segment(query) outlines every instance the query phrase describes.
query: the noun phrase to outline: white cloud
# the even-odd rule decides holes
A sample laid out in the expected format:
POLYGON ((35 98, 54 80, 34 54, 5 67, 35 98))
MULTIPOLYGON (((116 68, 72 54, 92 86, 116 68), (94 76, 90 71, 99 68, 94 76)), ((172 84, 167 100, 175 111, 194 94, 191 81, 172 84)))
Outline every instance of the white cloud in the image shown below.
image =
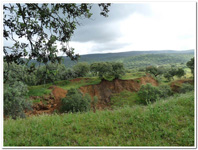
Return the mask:
POLYGON ((120 28, 121 26, 121 31, 123 35, 120 39, 120 41, 124 41, 131 42, 131 45, 124 49, 129 50, 163 50, 167 49, 178 50, 190 49, 195 47, 195 32, 196 34, 195 27, 196 23, 195 14, 195 3, 172 3, 174 2, 166 3, 161 2, 157 3, 149 3, 153 14, 149 16, 145 16, 137 13, 133 14, 122 22, 120 28))
MULTIPOLYGON (((133 13, 123 20, 122 17, 121 19, 109 24, 112 26, 104 26, 105 30, 109 30, 105 27, 111 28, 115 30, 114 32, 118 32, 122 33, 114 41, 115 44, 127 43, 127 45, 122 47, 123 48, 118 47, 117 49, 111 50, 106 49, 102 52, 115 52, 137 50, 168 50, 166 49, 175 50, 184 50, 191 49, 195 48, 196 24, 196 6, 195 2, 152 2, 147 3, 151 10, 151 14, 147 15, 137 12, 133 13)), ((72 44, 75 48, 78 53, 82 54, 100 52, 99 48, 98 51, 93 51, 94 47, 102 47, 98 44, 109 44, 107 43, 96 43, 92 42, 82 43, 73 42, 72 44)), ((108 31, 106 35, 108 37, 108 31)))

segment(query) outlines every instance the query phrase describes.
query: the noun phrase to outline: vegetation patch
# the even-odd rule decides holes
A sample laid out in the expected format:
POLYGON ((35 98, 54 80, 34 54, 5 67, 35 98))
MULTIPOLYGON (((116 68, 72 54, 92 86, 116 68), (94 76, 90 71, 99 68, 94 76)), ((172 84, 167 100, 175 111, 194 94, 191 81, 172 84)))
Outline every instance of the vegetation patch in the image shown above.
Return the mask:
POLYGON ((165 100, 157 101, 156 103, 145 106, 126 107, 113 110, 100 111, 74 114, 52 115, 33 116, 25 119, 19 119, 15 120, 9 119, 4 121, 4 146, 194 146, 194 96, 193 91, 189 93, 183 94, 169 98, 165 100))
POLYGON ((125 91, 123 91, 119 93, 113 94, 111 97, 111 105, 113 108, 120 107, 131 106, 129 107, 137 105, 139 100, 139 98, 136 92, 132 92, 124 90, 125 91))

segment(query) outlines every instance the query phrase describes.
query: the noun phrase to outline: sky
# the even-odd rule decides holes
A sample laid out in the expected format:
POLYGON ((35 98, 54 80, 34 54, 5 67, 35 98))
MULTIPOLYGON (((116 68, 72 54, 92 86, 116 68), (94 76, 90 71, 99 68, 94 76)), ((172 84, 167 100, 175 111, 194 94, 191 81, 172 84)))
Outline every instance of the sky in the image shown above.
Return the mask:
POLYGON ((93 14, 92 19, 81 20, 82 25, 75 30, 74 35, 71 40, 70 45, 75 48, 75 52, 81 54, 117 52, 147 50, 182 50, 195 49, 196 35, 196 2, 148 2, 146 3, 127 3, 123 4, 117 3, 112 4, 110 8, 109 17, 105 18, 105 17, 99 15, 99 8, 95 5, 92 10, 93 14))
MULTIPOLYGON (((84 54, 103 53, 111 53, 128 51, 163 50, 182 50, 195 49, 196 39, 196 2, 146 2, 138 3, 133 2, 129 3, 113 3, 109 8, 110 12, 108 13, 109 17, 104 17, 100 15, 100 8, 95 3, 91 11, 94 15, 89 19, 83 19, 78 21, 82 24, 77 27, 71 40, 69 43, 69 46, 75 48, 75 53, 80 55, 84 54)), ((59 55, 64 56, 63 52, 59 52, 58 56, 59 55)), ((61 44, 57 43, 59 49, 60 45, 61 44)), ((19 40, 26 41, 23 38, 19 40)), ((4 44, 8 42, 4 40, 4 44)))

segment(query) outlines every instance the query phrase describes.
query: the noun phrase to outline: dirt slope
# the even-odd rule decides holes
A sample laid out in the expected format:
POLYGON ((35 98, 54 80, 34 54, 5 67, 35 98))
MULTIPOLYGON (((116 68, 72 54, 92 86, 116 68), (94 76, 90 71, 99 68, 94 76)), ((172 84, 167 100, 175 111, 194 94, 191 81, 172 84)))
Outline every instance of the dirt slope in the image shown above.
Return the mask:
POLYGON ((139 78, 132 80, 124 80, 116 79, 112 81, 102 80, 102 82, 98 84, 94 85, 91 85, 80 87, 80 91, 85 94, 86 93, 90 94, 92 96, 90 97, 97 96, 99 100, 99 103, 100 107, 108 106, 109 101, 110 103, 110 98, 112 94, 116 93, 120 93, 121 91, 126 90, 132 92, 137 92, 140 88, 142 84, 145 84, 150 83, 154 86, 157 86, 158 84, 156 80, 149 76, 144 76, 146 77, 139 78))
MULTIPOLYGON (((112 81, 102 80, 100 84, 91 85, 80 87, 80 91, 84 94, 88 93, 93 99, 94 95, 98 97, 98 102, 97 109, 102 109, 109 106, 110 99, 111 95, 115 93, 119 93, 124 90, 127 90, 133 92, 137 92, 140 88, 142 84, 145 84, 150 83, 154 86, 157 86, 158 84, 156 80, 149 76, 144 76, 146 77, 139 78, 132 80, 124 80, 116 79, 112 81)), ((38 103, 34 104, 33 109, 34 110, 26 113, 26 114, 31 115, 35 115, 45 113, 49 113, 49 114, 54 112, 54 110, 59 110, 61 105, 61 99, 65 97, 66 97, 67 92, 68 91, 56 86, 53 86, 49 88, 52 89, 52 94, 41 97, 34 97, 31 99, 37 99, 39 98, 43 100, 38 103)), ((73 81, 73 82, 77 82, 81 80, 78 78, 74 80, 73 81)))
POLYGON ((46 113, 50 114, 54 112, 54 110, 59 110, 60 108, 61 103, 61 99, 65 97, 67 93, 67 90, 65 90, 61 88, 56 86, 53 86, 49 88, 52 89, 52 93, 50 95, 46 95, 41 97, 37 96, 35 97, 31 97, 32 100, 37 99, 42 99, 42 101, 40 101, 40 102, 33 105, 33 110, 31 111, 26 112, 27 115, 36 115, 44 113, 46 113))

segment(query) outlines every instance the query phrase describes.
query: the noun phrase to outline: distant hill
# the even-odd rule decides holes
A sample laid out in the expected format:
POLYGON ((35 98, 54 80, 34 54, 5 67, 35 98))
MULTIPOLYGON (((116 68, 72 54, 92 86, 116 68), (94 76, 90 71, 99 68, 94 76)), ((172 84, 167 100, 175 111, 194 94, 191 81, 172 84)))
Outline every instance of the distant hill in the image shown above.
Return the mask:
MULTIPOLYGON (((63 61, 62 62, 67 68, 71 68, 74 65, 79 62, 86 62, 90 64, 94 62, 109 62, 114 61, 119 62, 123 62, 126 68, 131 69, 148 66, 149 65, 159 65, 181 63, 185 63, 191 59, 194 55, 194 50, 174 51, 176 50, 162 50, 158 51, 131 51, 127 52, 111 53, 97 54, 93 54, 81 55, 79 60, 78 61, 71 61, 71 59, 65 56, 62 56, 63 61)), ((31 60, 30 63, 36 63, 38 66, 38 64, 35 60, 31 60)))
MULTIPOLYGON (((159 65, 164 63, 166 64, 169 63, 184 63, 194 56, 194 50, 177 51, 173 50, 165 50, 161 51, 133 51, 127 52, 113 53, 97 54, 93 54, 81 55, 79 60, 78 62, 85 62, 91 63, 95 62, 108 61, 117 61, 122 62, 124 63, 126 67, 133 68, 135 64, 137 68, 138 67, 142 67, 141 66, 157 64, 159 65), (131 67, 129 66, 132 65, 131 67)), ((71 67, 77 63, 73 61, 72 61, 67 57, 64 56, 63 59, 64 64, 68 67, 71 67)))

